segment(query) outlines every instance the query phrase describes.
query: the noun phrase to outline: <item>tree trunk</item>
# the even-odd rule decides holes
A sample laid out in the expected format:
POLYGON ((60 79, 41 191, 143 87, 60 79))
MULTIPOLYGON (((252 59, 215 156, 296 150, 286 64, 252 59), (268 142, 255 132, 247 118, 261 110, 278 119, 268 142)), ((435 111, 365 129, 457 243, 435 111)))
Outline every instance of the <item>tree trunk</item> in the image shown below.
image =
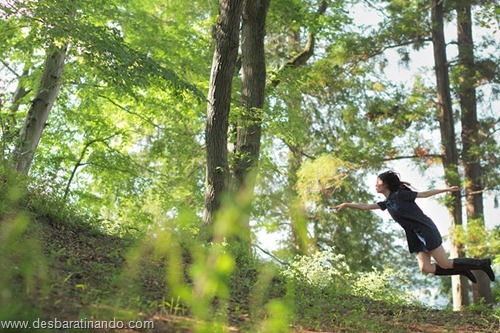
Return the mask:
MULTIPOLYGON (((290 247, 293 253, 300 254, 307 254, 311 245, 317 246, 311 242, 313 241, 309 239, 307 231, 308 227, 308 223, 305 214, 305 209, 295 189, 297 180, 297 173, 301 164, 301 159, 299 150, 291 144, 287 143, 289 148, 288 171, 288 180, 290 189, 286 194, 286 198, 290 214, 290 222, 291 226, 290 233, 290 247)), ((316 42, 316 36, 315 32, 311 32, 307 37, 307 41, 303 49, 300 49, 301 35, 299 30, 291 32, 292 37, 290 49, 295 55, 283 64, 279 71, 291 68, 298 68, 305 65, 310 58, 314 55, 316 42)), ((324 0, 319 3, 316 15, 319 18, 324 15, 328 8, 329 2, 324 0)), ((277 87, 281 82, 279 78, 275 78, 270 81, 272 87, 277 87)), ((315 221, 313 230, 317 230, 315 221)), ((318 239, 314 236, 314 242, 318 239)))
POLYGON ((215 212, 219 209, 223 195, 228 191, 228 160, 227 143, 228 119, 230 108, 233 75, 239 47, 239 33, 243 0, 219 0, 219 16, 214 31, 215 46, 208 95, 207 118, 205 135, 206 145, 206 181, 205 204, 200 236, 205 239, 210 239, 211 235, 210 228, 213 221, 215 212))
MULTIPOLYGON (((235 150, 234 172, 237 193, 245 191, 247 197, 251 197, 253 193, 260 151, 260 145, 262 125, 262 111, 265 99, 266 69, 264 46, 266 14, 271 0, 245 0, 243 6, 241 42, 242 78, 241 101, 242 113, 239 118, 237 129, 237 138, 235 150)), ((242 230, 247 236, 243 238, 249 241, 250 237, 249 221, 250 215, 241 219, 242 230)))
POLYGON ((292 146, 289 146, 290 150, 288 156, 288 184, 285 194, 286 203, 288 207, 291 228, 290 233, 290 238, 289 242, 291 251, 293 255, 306 255, 309 251, 309 242, 307 230, 308 224, 307 226, 306 210, 296 190, 298 178, 298 172, 302 164, 302 160, 300 152, 292 146))
MULTIPOLYGON (((457 1, 457 22, 459 73, 458 92, 461 108, 462 138, 463 150, 462 155, 466 185, 466 211, 468 223, 468 245, 474 249, 469 253, 473 256, 483 256, 485 252, 474 250, 484 245, 485 240, 481 236, 485 231, 483 201, 482 168, 480 162, 481 156, 478 148, 480 144, 479 131, 479 125, 477 117, 477 103, 475 86, 477 82, 475 67, 472 25, 471 5, 469 1, 457 1)), ((490 305, 493 301, 489 278, 483 271, 473 271, 479 283, 473 285, 473 300, 475 304, 479 304, 481 298, 490 305)))
POLYGON ((5 131, 3 139, 7 145, 11 146, 16 138, 17 134, 15 130, 17 126, 16 115, 18 111, 21 104, 22 99, 29 94, 30 90, 25 86, 25 79, 29 74, 28 62, 24 68, 23 72, 18 78, 18 83, 15 91, 12 97, 12 103, 9 109, 7 120, 5 126, 5 131))
POLYGON ((13 158, 14 166, 18 172, 28 174, 34 157, 35 152, 39 144, 43 130, 46 124, 47 119, 58 95, 59 90, 61 86, 64 64, 68 45, 66 44, 61 47, 53 46, 49 51, 45 62, 44 69, 38 89, 20 131, 19 138, 15 146, 13 153, 13 158))
MULTIPOLYGON (((458 170, 458 155, 455 140, 455 135, 453 114, 450 89, 450 83, 447 63, 446 46, 443 29, 444 25, 444 17, 443 2, 439 0, 431 0, 432 22, 432 37, 434 56, 436 78, 440 128, 443 153, 443 164, 445 176, 445 181, 448 186, 460 184, 460 178, 458 170)), ((459 237, 456 237, 456 233, 462 231, 462 217, 461 198, 459 192, 453 192, 452 197, 452 202, 448 207, 451 218, 451 257, 460 257, 464 255, 464 244, 460 243, 459 237)), ((468 284, 465 277, 456 274, 452 279, 453 306, 454 310, 459 310, 464 306, 468 305, 469 301, 468 296, 468 284)))

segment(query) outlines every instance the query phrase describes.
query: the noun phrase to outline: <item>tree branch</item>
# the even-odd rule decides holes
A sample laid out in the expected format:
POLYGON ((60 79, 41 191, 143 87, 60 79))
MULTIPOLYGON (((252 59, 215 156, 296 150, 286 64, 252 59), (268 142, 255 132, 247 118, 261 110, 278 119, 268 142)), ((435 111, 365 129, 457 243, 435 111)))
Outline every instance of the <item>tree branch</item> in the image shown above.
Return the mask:
MULTIPOLYGON (((297 68, 304 65, 314 54, 315 48, 315 33, 309 33, 307 42, 303 50, 298 54, 284 63, 278 71, 278 74, 288 68, 297 68)), ((317 17, 323 16, 328 7, 328 1, 323 0, 320 5, 317 12, 317 17)), ((281 81, 278 77, 280 76, 278 75, 271 80, 271 84, 274 88, 278 86, 281 81)))
POLYGON ((0 60, 0 61, 4 66, 6 68, 14 75, 17 77, 15 78, 19 78, 22 76, 18 74, 17 74, 15 70, 9 66, 10 65, 3 60, 0 60))
POLYGON ((65 202, 69 193, 70 186, 76 174, 77 170, 80 166, 88 165, 90 163, 82 163, 83 160, 85 156, 87 149, 92 145, 97 142, 104 142, 120 134, 121 134, 121 132, 117 132, 107 137, 100 139, 94 139, 89 141, 85 144, 83 149, 78 160, 73 169, 64 192, 63 201, 65 202))
POLYGON ((268 251, 266 250, 265 250, 258 245, 257 244, 253 244, 253 246, 260 250, 262 252, 269 256, 275 260, 282 265, 288 266, 289 265, 285 262, 279 259, 268 251))
POLYGON ((398 160, 407 159, 412 159, 419 158, 417 159, 434 158, 442 158, 445 156, 441 154, 427 154, 423 156, 413 155, 407 155, 388 157, 384 158, 381 160, 386 161, 398 160))
POLYGON ((162 127, 156 124, 150 119, 138 113, 130 111, 129 109, 119 104, 110 98, 104 95, 98 94, 97 96, 107 100, 108 101, 112 104, 126 112, 132 115, 136 116, 140 118, 146 122, 150 124, 155 128, 160 129, 162 129, 162 127))

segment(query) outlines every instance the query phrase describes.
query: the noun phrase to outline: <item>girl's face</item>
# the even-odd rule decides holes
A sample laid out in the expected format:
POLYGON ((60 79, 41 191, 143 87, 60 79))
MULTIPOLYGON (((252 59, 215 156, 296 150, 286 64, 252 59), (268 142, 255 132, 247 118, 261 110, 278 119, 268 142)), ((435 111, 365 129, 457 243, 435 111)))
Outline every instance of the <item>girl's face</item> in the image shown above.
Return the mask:
POLYGON ((376 187, 377 194, 378 193, 383 193, 387 188, 386 184, 379 178, 377 178, 376 187))

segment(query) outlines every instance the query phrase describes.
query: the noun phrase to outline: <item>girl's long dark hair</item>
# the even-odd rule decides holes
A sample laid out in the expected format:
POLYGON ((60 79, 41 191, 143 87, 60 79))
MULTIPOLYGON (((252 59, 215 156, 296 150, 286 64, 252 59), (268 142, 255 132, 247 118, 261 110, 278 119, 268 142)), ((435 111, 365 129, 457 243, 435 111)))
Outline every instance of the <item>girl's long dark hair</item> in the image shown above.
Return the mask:
POLYGON ((401 190, 402 189, 410 189, 411 185, 411 184, 407 182, 401 181, 398 173, 391 171, 388 171, 381 173, 378 177, 383 183, 387 185, 388 189, 392 192, 401 190))

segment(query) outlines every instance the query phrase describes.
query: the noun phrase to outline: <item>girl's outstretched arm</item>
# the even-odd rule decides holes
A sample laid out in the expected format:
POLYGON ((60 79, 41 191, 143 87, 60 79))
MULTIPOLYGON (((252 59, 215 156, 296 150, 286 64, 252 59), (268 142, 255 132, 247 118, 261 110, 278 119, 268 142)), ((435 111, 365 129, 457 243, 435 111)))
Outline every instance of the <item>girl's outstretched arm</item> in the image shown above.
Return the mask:
POLYGON ((361 210, 371 210, 380 209, 380 207, 376 204, 355 203, 354 203, 343 203, 334 207, 337 211, 337 212, 344 208, 351 208, 361 210))
POLYGON ((433 189, 425 191, 419 192, 417 194, 417 198, 425 198, 438 194, 446 192, 451 192, 460 191, 460 187, 456 186, 452 186, 454 187, 451 187, 443 189, 433 189))

